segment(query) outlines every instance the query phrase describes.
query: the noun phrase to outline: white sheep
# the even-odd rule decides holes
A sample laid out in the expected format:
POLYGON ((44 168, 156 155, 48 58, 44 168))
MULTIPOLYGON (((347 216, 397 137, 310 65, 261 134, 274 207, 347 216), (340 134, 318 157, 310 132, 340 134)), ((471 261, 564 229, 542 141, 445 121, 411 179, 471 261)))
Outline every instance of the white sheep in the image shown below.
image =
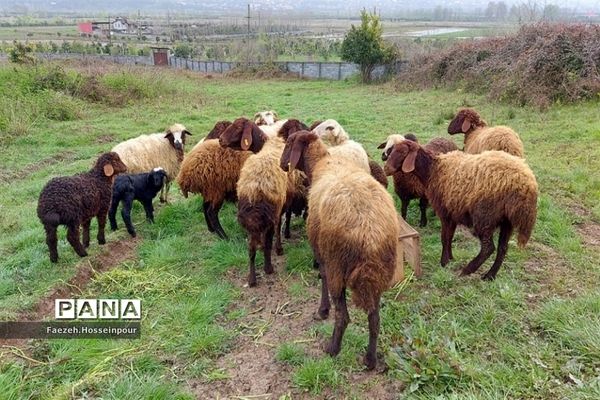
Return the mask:
POLYGON ((167 129, 165 133, 156 133, 148 135, 141 135, 137 137, 118 144, 111 150, 118 154, 127 167, 128 173, 132 174, 143 173, 158 167, 162 167, 167 174, 167 181, 161 190, 160 201, 167 202, 167 197, 171 182, 175 179, 179 171, 184 155, 184 148, 187 136, 191 134, 184 125, 177 123, 167 129))
POLYGON ((369 159, 367 153, 361 144, 350 139, 349 135, 337 121, 332 119, 329 119, 324 121, 312 130, 328 147, 329 153, 335 156, 342 157, 354 163, 365 171, 370 173, 371 169, 369 165, 369 159))

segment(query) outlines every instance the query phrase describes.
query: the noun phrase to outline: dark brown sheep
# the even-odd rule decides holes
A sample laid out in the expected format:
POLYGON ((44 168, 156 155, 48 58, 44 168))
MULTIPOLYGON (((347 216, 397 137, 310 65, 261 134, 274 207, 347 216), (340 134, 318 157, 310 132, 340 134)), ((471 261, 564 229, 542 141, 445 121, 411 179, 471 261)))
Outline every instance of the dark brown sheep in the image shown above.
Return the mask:
POLYGON ((228 127, 233 123, 224 119, 223 121, 219 121, 215 124, 213 128, 208 134, 205 138, 204 140, 214 139, 218 139, 219 137, 226 129, 228 127))
MULTIPOLYGON (((424 228, 427 224, 427 217, 426 213, 428 202, 426 195, 425 188, 416 176, 399 171, 393 175, 394 189, 401 201, 401 215, 406 221, 408 207, 412 199, 419 199, 420 217, 420 221, 419 225, 424 228)), ((436 154, 446 153, 451 151, 458 150, 457 146, 450 140, 443 138, 432 138, 424 147, 436 154)), ((395 144, 401 142, 403 139, 418 142, 416 137, 413 133, 408 133, 403 135, 390 135, 387 141, 379 145, 378 148, 383 149, 382 160, 386 161, 395 144)))
POLYGON ((107 214, 111 203, 112 187, 114 178, 117 174, 126 172, 127 168, 116 152, 109 152, 101 155, 97 160, 94 166, 89 172, 72 176, 52 178, 41 191, 38 203, 37 214, 45 229, 46 239, 50 254, 50 259, 53 263, 58 261, 57 242, 57 226, 66 225, 68 230, 67 239, 78 255, 82 257, 87 255, 85 248, 89 247, 90 238, 89 234, 91 219, 96 217, 98 222, 98 230, 97 239, 99 244, 105 244, 105 236, 104 232, 107 214), (79 232, 80 226, 83 226, 83 246, 80 241, 79 232))
POLYGON ((530 237, 536 220, 537 208, 537 185, 535 177, 523 159, 508 154, 502 151, 487 151, 481 154, 470 154, 457 151, 437 155, 413 142, 406 140, 394 146, 385 166, 386 173, 390 175, 400 170, 415 175, 424 186, 428 198, 441 221, 442 229, 441 235, 442 247, 441 265, 445 266, 452 257, 451 245, 455 230, 458 224, 471 228, 474 235, 480 240, 481 248, 479 254, 463 268, 462 275, 467 275, 476 271, 490 256, 494 251, 493 234, 500 227, 497 256, 494 263, 483 279, 490 280, 494 279, 506 255, 509 240, 513 230, 518 230, 518 245, 523 248, 530 237))

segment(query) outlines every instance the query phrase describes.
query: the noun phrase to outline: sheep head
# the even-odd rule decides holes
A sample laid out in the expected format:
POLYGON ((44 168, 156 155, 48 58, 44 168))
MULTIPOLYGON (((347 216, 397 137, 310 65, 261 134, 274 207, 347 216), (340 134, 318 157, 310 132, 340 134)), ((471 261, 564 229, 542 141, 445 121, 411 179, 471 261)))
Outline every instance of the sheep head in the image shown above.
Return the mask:
POLYGON ((192 134, 181 124, 176 123, 169 127, 166 132, 164 137, 169 140, 170 144, 179 152, 183 152, 184 147, 186 139, 186 135, 187 136, 192 134))
POLYGON ((219 121, 215 124, 213 128, 206 137, 205 140, 214 139, 218 139, 223 132, 232 124, 230 121, 222 120, 224 121, 219 121))
POLYGON ((335 120, 329 119, 319 124, 315 129, 314 127, 313 132, 317 134, 322 140, 330 145, 338 145, 344 142, 349 139, 349 136, 342 126, 335 120))
POLYGON ((386 141, 381 143, 377 148, 379 149, 383 149, 381 159, 382 157, 382 161, 386 161, 390 154, 394 145, 401 142, 405 140, 409 140, 414 142, 418 142, 416 136, 412 133, 408 133, 404 135, 398 134, 389 135, 386 140, 386 141))
POLYGON ((289 136, 293 133, 304 130, 308 130, 308 128, 305 124, 300 121, 296 119, 288 119, 284 124, 278 132, 278 136, 286 140, 287 140, 289 136))
POLYGON ((279 120, 278 116, 276 112, 272 110, 267 110, 269 111, 264 111, 256 113, 254 117, 255 119, 254 123, 257 125, 272 125, 277 121, 279 120))
POLYGON ((148 176, 148 183, 156 188, 159 188, 163 186, 163 185, 167 179, 167 175, 165 171, 162 167, 156 167, 150 172, 148 176))
POLYGON ((92 171, 101 176, 107 177, 112 179, 115 176, 121 173, 125 173, 127 170, 127 166, 123 162, 117 153, 113 152, 104 153, 98 158, 92 171))
POLYGON ((296 132, 290 135, 286 142, 285 148, 284 148, 280 162, 280 166, 284 171, 289 172, 298 169, 304 172, 307 172, 304 158, 306 148, 313 142, 317 140, 318 136, 314 133, 304 130, 302 131, 296 132))
POLYGON ((466 133, 465 134, 478 127, 486 126, 486 122, 480 118, 480 115, 473 109, 469 108, 465 108, 460 110, 454 118, 450 123, 448 127, 448 134, 466 133))
POLYGON ((259 152, 268 138, 255 123, 245 118, 238 118, 220 135, 219 142, 222 147, 228 147, 237 150, 249 150, 255 153, 259 152))
POLYGON ((414 172, 417 155, 421 147, 419 144, 409 140, 405 140, 399 143, 398 143, 393 146, 385 165, 384 170, 387 176, 392 175, 400 171, 407 173, 414 172))

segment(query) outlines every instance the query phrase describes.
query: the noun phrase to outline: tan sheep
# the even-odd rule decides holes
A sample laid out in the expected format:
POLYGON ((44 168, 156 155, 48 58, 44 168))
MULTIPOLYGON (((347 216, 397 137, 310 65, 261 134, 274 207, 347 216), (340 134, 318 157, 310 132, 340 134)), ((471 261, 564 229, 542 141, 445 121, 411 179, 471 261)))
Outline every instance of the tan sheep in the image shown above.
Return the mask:
POLYGON ((161 192, 160 201, 166 203, 171 182, 176 178, 180 168, 181 163, 184 157, 184 148, 186 141, 186 137, 192 134, 181 124, 174 124, 164 133, 158 133, 147 135, 142 135, 118 144, 111 150, 118 154, 127 167, 128 173, 132 174, 145 173, 158 167, 162 167, 167 174, 168 179, 161 192))
POLYGON ((271 253, 273 238, 275 233, 275 248, 278 255, 283 253, 281 242, 281 216, 286 200, 288 189, 288 177, 279 167, 279 163, 284 146, 284 142, 279 138, 270 138, 260 130, 258 126, 243 117, 234 121, 232 125, 219 138, 220 145, 231 149, 251 150, 256 153, 250 156, 243 165, 237 185, 238 205, 237 220, 248 234, 249 268, 248 284, 251 288, 256 285, 255 257, 257 248, 262 248, 264 253, 264 267, 265 273, 270 274, 274 272, 272 264, 271 253))
POLYGON ((523 248, 531 236, 536 219, 537 209, 538 186, 534 175, 523 159, 501 151, 487 151, 476 155, 455 151, 445 154, 435 155, 430 151, 411 141, 406 140, 395 145, 385 165, 387 175, 400 171, 414 174, 421 182, 426 190, 427 197, 441 221, 442 229, 441 235, 442 247, 441 265, 444 266, 453 258, 451 244, 457 224, 466 225, 481 242, 480 253, 463 268, 462 275, 467 275, 476 271, 490 256, 494 251, 493 235, 499 226, 500 230, 496 259, 490 269, 482 278, 490 281, 494 279, 506 255, 509 240, 513 230, 518 230, 518 245, 523 248))
POLYGON ((512 128, 505 126, 500 126, 488 127, 487 124, 474 109, 466 108, 460 110, 448 126, 448 133, 451 134, 465 133, 464 146, 464 151, 471 154, 477 154, 487 150, 496 150, 505 152, 521 158, 524 158, 524 151, 523 144, 518 134, 512 128))
POLYGON ((368 369, 374 369, 377 359, 376 350, 379 327, 379 304, 382 293, 389 288, 395 267, 399 225, 391 195, 371 175, 346 159, 329 154, 326 145, 313 132, 301 131, 289 136, 281 160, 281 168, 288 172, 296 168, 305 172, 310 182, 309 203, 309 214, 307 220, 307 232, 315 258, 319 265, 322 281, 321 302, 317 317, 328 318, 330 305, 329 294, 333 299, 336 310, 335 326, 332 339, 326 347, 326 352, 336 356, 341 348, 341 341, 349 320, 346 302, 346 287, 351 289, 353 302, 368 313, 369 329, 369 346, 364 361, 368 369))

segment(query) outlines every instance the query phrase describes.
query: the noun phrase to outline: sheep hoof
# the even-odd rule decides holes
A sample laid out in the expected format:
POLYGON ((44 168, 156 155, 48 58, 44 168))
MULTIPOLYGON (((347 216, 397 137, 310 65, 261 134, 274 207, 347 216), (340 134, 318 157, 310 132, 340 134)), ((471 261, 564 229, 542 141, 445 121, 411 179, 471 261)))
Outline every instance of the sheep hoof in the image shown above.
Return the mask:
POLYGON ((283 248, 281 246, 280 248, 276 248, 276 255, 280 256, 284 254, 283 248))
POLYGON ((375 369, 377 365, 377 358, 376 356, 372 356, 368 354, 367 353, 364 357, 363 362, 366 367, 366 369, 370 371, 375 369))
POLYGON ((491 281, 495 280, 495 275, 494 275, 487 273, 482 276, 482 280, 487 281, 491 281))
POLYGON ((53 263, 57 263, 58 261, 58 256, 50 256, 50 261, 53 263))
POLYGON ((313 314, 313 320, 319 321, 328 319, 329 314, 329 310, 319 310, 318 312, 313 314))
POLYGON ((85 257, 88 256, 88 253, 85 251, 82 252, 77 254, 81 257, 85 257))
POLYGON ((291 236, 290 232, 285 232, 284 234, 284 238, 289 239, 291 236))
POLYGON ((137 236, 136 232, 129 232, 130 236, 134 238, 137 236))
POLYGON ((103 245, 106 244, 106 240, 104 239, 98 239, 98 241, 99 245, 103 245))
POLYGON ((264 268, 264 272, 267 274, 273 274, 274 272, 274 270, 272 266, 265 266, 264 268))
POLYGON ((326 343, 325 344, 323 347, 324 352, 332 356, 336 356, 339 354, 340 350, 340 348, 336 348, 334 345, 332 340, 331 340, 326 343))

